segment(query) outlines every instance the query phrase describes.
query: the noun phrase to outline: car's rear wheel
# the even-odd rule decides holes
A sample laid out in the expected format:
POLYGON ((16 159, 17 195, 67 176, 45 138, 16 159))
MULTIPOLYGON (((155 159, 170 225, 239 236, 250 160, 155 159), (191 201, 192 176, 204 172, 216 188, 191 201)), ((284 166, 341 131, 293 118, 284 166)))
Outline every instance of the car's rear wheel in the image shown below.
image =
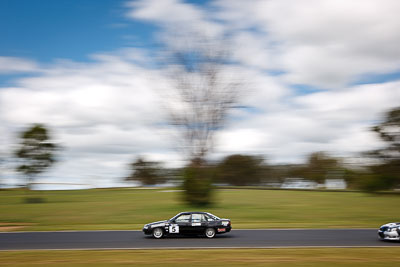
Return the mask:
POLYGON ((216 233, 214 228, 207 228, 205 232, 206 237, 208 238, 212 238, 214 237, 216 233))
POLYGON ((153 237, 157 239, 162 238, 164 234, 164 233, 163 229, 159 228, 155 228, 152 233, 153 237))

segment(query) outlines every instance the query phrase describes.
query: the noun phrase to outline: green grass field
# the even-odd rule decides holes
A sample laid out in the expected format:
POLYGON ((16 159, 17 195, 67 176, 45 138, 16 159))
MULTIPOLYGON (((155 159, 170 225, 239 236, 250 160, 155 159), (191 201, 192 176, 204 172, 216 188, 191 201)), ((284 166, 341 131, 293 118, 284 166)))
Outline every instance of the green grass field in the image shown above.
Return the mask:
POLYGON ((0 231, 73 230, 128 229, 140 229, 146 223, 169 218, 181 211, 196 210, 206 210, 219 216, 232 219, 234 229, 259 228, 375 228, 387 222, 400 220, 397 210, 400 204, 400 195, 374 195, 355 192, 324 192, 302 191, 266 190, 250 190, 246 189, 236 190, 217 190, 215 198, 215 204, 206 208, 198 208, 187 206, 180 201, 181 193, 163 189, 104 189, 61 191, 39 191, 27 192, 23 190, 0 190, 0 231), (27 196, 44 198, 45 203, 27 204, 23 201, 27 196))
POLYGON ((313 249, 223 249, 201 250, 122 250, 100 251, 28 251, 0 252, 0 266, 72 266, 162 266, 175 266, 179 265, 192 266, 292 266, 369 266, 398 266, 400 262, 400 248, 317 248, 313 249))

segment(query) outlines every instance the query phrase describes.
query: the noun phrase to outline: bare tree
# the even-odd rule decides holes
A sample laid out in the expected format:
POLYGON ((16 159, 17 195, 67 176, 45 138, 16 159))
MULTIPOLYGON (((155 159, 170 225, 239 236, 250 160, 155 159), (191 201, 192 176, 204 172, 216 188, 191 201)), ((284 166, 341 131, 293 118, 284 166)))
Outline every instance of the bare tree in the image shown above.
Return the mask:
POLYGON ((167 52, 168 58, 168 75, 172 84, 173 89, 167 101, 167 109, 170 116, 170 121, 177 129, 181 136, 181 147, 188 158, 193 162, 200 162, 204 160, 207 154, 213 148, 214 144, 215 133, 223 127, 229 110, 234 107, 238 99, 240 83, 238 77, 234 75, 234 68, 230 58, 230 53, 222 40, 211 39, 204 36, 197 35, 189 41, 185 42, 170 48, 167 52))
POLYGON ((212 197, 212 192, 213 173, 209 171, 205 163, 207 154, 214 148, 215 133, 223 127, 229 110, 235 107, 239 95, 240 81, 231 60, 229 50, 223 40, 218 40, 197 34, 183 41, 179 40, 171 44, 167 50, 168 75, 172 85, 171 93, 165 101, 170 118, 170 123, 177 128, 179 134, 180 146, 190 163, 184 172, 184 180, 183 187, 185 191, 185 200, 191 204, 200 205, 210 204, 212 197))

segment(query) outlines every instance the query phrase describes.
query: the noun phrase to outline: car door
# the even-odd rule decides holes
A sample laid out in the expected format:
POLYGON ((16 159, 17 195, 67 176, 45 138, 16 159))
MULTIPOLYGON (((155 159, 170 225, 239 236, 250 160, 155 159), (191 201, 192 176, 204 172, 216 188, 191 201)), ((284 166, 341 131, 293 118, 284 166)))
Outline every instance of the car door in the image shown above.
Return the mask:
POLYGON ((207 225, 206 221, 204 217, 204 214, 198 213, 193 213, 191 219, 191 228, 192 226, 191 232, 196 234, 200 234, 204 233, 205 229, 207 225))
POLYGON ((174 222, 168 227, 170 227, 169 232, 171 234, 175 233, 180 234, 187 234, 191 232, 191 224, 190 222, 191 218, 191 214, 181 214, 181 215, 174 219, 174 222))

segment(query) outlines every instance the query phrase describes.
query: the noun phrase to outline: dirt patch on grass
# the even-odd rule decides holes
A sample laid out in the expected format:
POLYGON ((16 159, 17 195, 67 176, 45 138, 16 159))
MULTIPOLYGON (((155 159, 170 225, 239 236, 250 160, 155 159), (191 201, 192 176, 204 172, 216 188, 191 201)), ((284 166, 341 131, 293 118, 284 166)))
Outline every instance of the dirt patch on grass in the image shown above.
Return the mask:
POLYGON ((31 226, 34 224, 32 223, 6 223, 2 222, 4 223, 0 223, 0 232, 6 232, 19 231, 24 229, 29 226, 31 226))
POLYGON ((21 230, 27 227, 25 226, 0 226, 0 232, 8 232, 21 230))

